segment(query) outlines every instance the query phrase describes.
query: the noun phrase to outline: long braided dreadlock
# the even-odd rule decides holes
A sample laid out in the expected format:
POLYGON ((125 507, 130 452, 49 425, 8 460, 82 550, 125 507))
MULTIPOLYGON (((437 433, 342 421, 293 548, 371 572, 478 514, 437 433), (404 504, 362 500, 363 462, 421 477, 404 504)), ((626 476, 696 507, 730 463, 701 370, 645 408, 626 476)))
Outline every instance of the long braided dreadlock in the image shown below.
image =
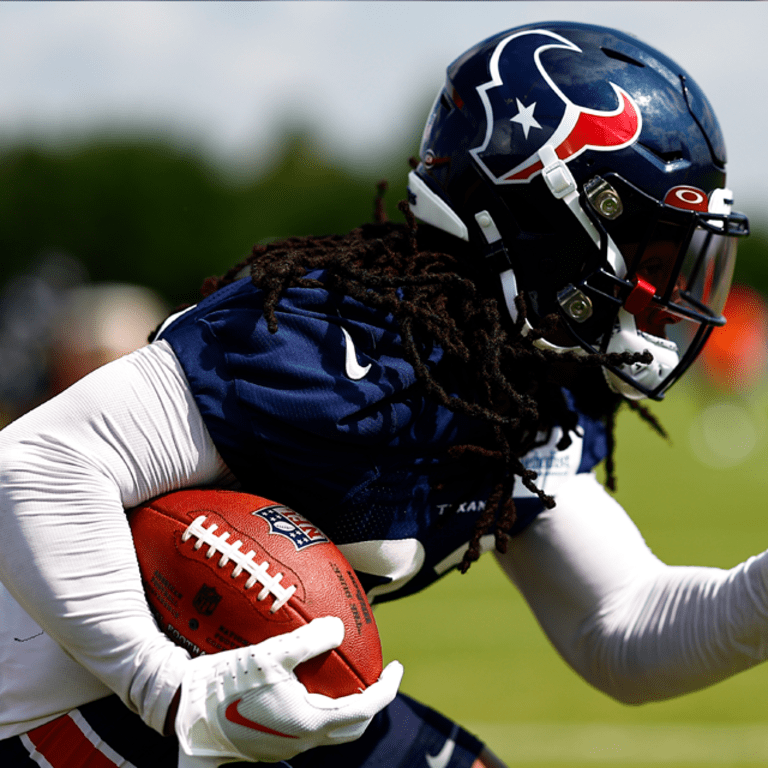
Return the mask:
POLYGON ((251 255, 220 278, 209 278, 202 288, 204 297, 248 273, 253 283, 264 292, 264 313, 270 333, 278 330, 275 308, 284 290, 296 285, 321 287, 344 294, 392 315, 400 326, 405 355, 427 395, 449 409, 482 420, 489 425, 490 444, 453 446, 450 455, 484 463, 496 478, 460 567, 464 573, 479 556, 481 537, 493 530, 497 549, 504 552, 516 514, 512 494, 516 477, 550 509, 555 501, 535 485, 537 475, 520 460, 533 446, 545 442, 555 425, 564 431, 557 448, 567 448, 577 428, 577 414, 569 407, 553 370, 566 364, 579 367, 577 382, 582 381, 580 407, 606 419, 609 429, 608 487, 615 488, 613 457, 613 426, 619 398, 608 394, 600 376, 588 376, 606 362, 625 364, 648 359, 638 354, 587 355, 557 354, 539 349, 532 343, 551 328, 553 317, 537 332, 524 336, 520 333, 525 317, 525 302, 518 299, 519 318, 514 326, 500 311, 495 287, 485 275, 473 273, 468 259, 462 259, 460 250, 467 246, 427 226, 418 227, 406 203, 398 206, 406 218, 406 225, 388 222, 381 203, 381 186, 374 222, 342 236, 291 238, 255 246, 251 255), (443 380, 425 364, 425 356, 433 343, 441 346, 447 365, 438 368, 471 377, 472 400, 449 395, 443 380), (326 274, 322 284, 305 276, 308 271, 322 268, 326 274))

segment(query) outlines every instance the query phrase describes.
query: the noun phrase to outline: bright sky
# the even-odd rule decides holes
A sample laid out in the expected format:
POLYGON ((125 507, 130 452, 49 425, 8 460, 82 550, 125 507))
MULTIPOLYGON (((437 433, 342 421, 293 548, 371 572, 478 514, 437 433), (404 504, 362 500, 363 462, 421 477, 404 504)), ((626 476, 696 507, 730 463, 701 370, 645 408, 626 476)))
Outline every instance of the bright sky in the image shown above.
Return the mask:
POLYGON ((107 126, 113 129, 152 128, 201 147, 215 157, 248 167, 267 165, 282 125, 295 116, 320 130, 331 151, 348 161, 370 164, 413 134, 443 79, 445 65, 471 45, 498 31, 532 21, 563 19, 599 23, 629 31, 673 57, 696 78, 713 103, 725 133, 729 154, 729 182, 742 209, 759 219, 768 199, 768 2, 297 2, 0 2, 0 143, 30 136, 44 143, 77 140, 107 126))

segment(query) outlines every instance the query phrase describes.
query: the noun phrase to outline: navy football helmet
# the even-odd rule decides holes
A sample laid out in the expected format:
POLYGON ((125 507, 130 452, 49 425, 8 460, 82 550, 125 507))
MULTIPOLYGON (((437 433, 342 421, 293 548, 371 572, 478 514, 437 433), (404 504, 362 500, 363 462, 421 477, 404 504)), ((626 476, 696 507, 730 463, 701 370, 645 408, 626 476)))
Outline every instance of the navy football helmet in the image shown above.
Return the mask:
POLYGON ((726 322, 721 314, 732 278, 737 237, 749 233, 746 217, 731 210, 731 194, 725 187, 726 152, 719 125, 707 98, 689 75, 666 56, 629 35, 593 25, 553 21, 511 29, 479 43, 452 63, 426 124, 417 168, 409 174, 409 202, 417 218, 474 245, 478 260, 499 276, 509 314, 517 320, 516 296, 522 293, 526 307, 525 333, 551 313, 559 315, 572 338, 562 346, 542 338, 534 343, 550 349, 595 352, 652 352, 653 362, 605 367, 608 385, 630 399, 660 398, 695 360, 713 328, 726 322))

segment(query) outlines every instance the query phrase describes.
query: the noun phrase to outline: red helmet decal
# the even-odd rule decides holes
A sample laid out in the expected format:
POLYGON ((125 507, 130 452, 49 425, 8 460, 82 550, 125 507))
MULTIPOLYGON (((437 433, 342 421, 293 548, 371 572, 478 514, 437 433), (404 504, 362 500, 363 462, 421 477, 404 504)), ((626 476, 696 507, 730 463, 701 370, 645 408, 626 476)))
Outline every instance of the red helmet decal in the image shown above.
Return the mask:
POLYGON ((615 151, 633 144, 641 134, 642 118, 638 105, 624 89, 614 83, 608 82, 616 95, 617 105, 614 110, 598 110, 576 104, 566 96, 548 74, 541 61, 541 54, 548 49, 559 48, 581 53, 580 48, 559 34, 541 28, 514 33, 501 41, 494 51, 489 64, 491 80, 476 88, 486 111, 486 136, 481 146, 471 150, 471 154, 495 183, 526 183, 543 169, 538 152, 546 144, 553 147, 559 159, 568 162, 586 150, 615 151), (514 100, 519 112, 508 121, 518 126, 522 136, 516 136, 510 146, 511 150, 506 160, 500 159, 495 144, 494 130, 497 124, 493 114, 503 114, 514 100), (537 92, 536 102, 525 103, 524 93, 527 82, 543 81, 546 85, 537 92), (543 115, 561 115, 555 127, 543 127, 536 118, 537 111, 543 115), (500 62, 515 73, 515 83, 506 83, 501 74, 500 62))
POLYGON ((666 194, 664 201, 665 204, 679 209, 703 212, 708 212, 709 208, 709 203, 707 195, 704 191, 695 187, 682 185, 671 188, 666 194))

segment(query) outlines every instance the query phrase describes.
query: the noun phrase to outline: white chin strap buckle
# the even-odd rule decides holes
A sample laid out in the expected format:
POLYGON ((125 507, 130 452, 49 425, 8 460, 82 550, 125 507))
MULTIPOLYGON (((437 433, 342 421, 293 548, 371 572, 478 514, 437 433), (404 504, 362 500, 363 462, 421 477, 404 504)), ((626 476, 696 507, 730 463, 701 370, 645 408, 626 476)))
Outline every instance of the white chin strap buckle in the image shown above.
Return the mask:
MULTIPOLYGON (((652 390, 658 387, 669 376, 680 361, 677 344, 667 339, 663 339, 638 330, 632 315, 622 308, 618 314, 618 321, 612 333, 606 352, 613 353, 635 352, 640 353, 647 351, 652 354, 653 360, 649 363, 635 363, 623 366, 621 370, 645 388, 652 390)), ((645 394, 609 370, 603 368, 606 380, 613 391, 631 400, 639 400, 645 398, 645 394)))

